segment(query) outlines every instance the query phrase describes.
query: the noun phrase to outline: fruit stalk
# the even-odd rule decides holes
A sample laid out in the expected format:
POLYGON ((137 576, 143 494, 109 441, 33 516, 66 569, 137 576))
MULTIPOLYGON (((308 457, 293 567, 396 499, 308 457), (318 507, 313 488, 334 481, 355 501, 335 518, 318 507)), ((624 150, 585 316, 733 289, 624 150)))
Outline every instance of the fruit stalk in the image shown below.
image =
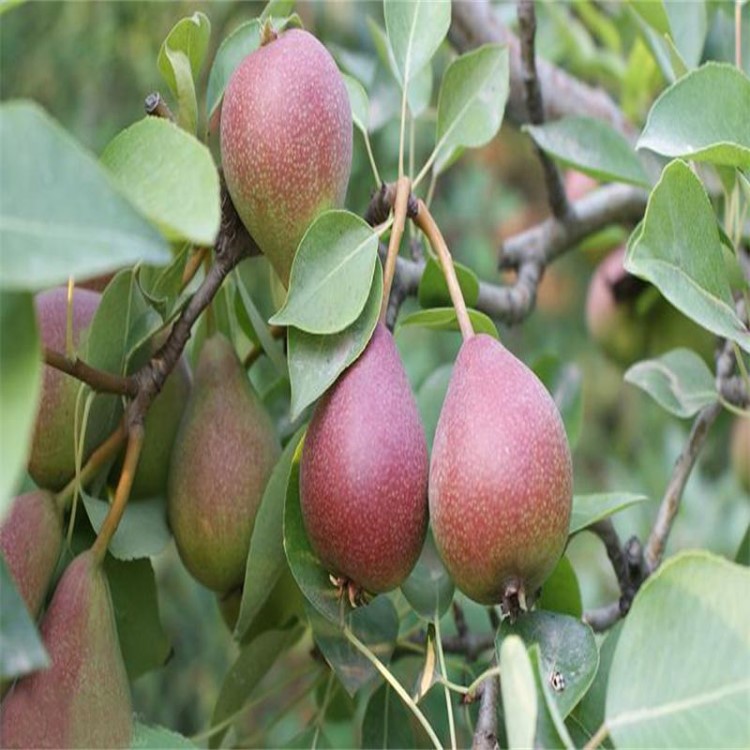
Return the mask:
POLYGON ((466 341, 474 336, 474 332, 463 295, 456 275, 451 254, 437 224, 424 202, 420 199, 417 205, 417 212, 414 218, 415 223, 426 236, 438 258, 445 277, 449 292, 455 311, 462 337, 466 341))
POLYGON ((381 323, 385 323, 386 314, 396 266, 396 262, 404 230, 410 191, 410 180, 406 177, 402 177, 397 180, 393 212, 394 219, 389 242, 383 281, 383 297, 380 318, 381 323))

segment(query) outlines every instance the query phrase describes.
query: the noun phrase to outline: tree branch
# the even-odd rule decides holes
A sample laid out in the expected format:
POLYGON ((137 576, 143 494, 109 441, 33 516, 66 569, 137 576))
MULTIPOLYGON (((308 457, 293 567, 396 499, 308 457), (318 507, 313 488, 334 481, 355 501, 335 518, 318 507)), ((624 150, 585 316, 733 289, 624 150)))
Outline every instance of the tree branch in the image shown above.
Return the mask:
POLYGON ((499 747, 498 738, 498 721, 497 712, 499 692, 499 678, 495 676, 485 680, 482 684, 479 712, 471 750, 495 750, 499 747))
POLYGON ((87 384, 94 390, 101 393, 108 393, 126 396, 133 396, 137 391, 137 382, 131 377, 119 376, 93 367, 80 359, 70 360, 65 355, 48 348, 44 348, 44 360, 46 364, 87 384))

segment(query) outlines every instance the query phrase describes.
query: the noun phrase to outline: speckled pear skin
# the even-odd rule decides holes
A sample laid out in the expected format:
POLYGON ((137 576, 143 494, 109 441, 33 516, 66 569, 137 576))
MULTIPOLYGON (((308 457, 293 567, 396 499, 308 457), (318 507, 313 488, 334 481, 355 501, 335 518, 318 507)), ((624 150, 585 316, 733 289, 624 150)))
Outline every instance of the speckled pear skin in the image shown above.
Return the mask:
POLYGON ((562 421, 552 398, 537 377, 496 340, 481 333, 464 342, 458 355, 436 431, 431 460, 429 482, 429 505, 434 538, 442 558, 457 586, 472 599, 483 604, 501 604, 507 591, 515 587, 531 599, 556 565, 564 549, 568 535, 572 498, 572 467, 570 451, 562 421))
POLYGON ((53 494, 44 490, 36 490, 15 497, 0 525, 0 549, 20 593, 33 619, 38 615, 45 598, 61 552, 63 537, 62 515, 57 505, 53 494))
POLYGON ((41 635, 52 665, 18 681, 3 702, 0 723, 0 744, 5 748, 98 748, 129 747, 132 734, 132 708, 127 676, 120 648, 109 586, 104 572, 89 550, 75 558, 62 575, 41 625, 41 635))
POLYGON ((305 30, 293 29, 284 32, 246 57, 232 75, 225 91, 221 112, 221 157, 227 187, 241 219, 286 287, 295 252, 304 232, 317 215, 325 210, 342 206, 345 196, 352 162, 352 119, 347 90, 333 58, 316 38, 305 30))
MULTIPOLYGON (((45 366, 40 404, 38 410, 28 467, 29 473, 38 486, 53 490, 60 490, 75 474, 75 455, 74 451, 76 402, 80 381, 49 366, 45 366)), ((66 346, 67 288, 58 287, 40 293, 34 298, 36 314, 43 346, 64 354, 66 346)), ((75 288, 73 298, 73 336, 74 346, 79 347, 82 332, 89 326, 99 304, 101 297, 98 293, 83 289, 75 288)), ((97 423, 96 412, 92 409, 87 431, 85 459, 91 451, 106 436, 103 432, 107 425, 97 423)))
POLYGON ((224 593, 242 585, 250 541, 257 511, 270 474, 280 454, 280 446, 270 418, 252 387, 230 342, 222 334, 215 334, 204 342, 199 357, 193 386, 174 446, 170 466, 167 501, 169 520, 181 559, 192 576, 211 590, 224 593))
POLYGON ((305 437, 300 468, 300 496, 302 517, 311 545, 327 569, 337 576, 342 576, 370 593, 386 592, 401 584, 416 563, 424 542, 428 520, 427 497, 428 458, 425 436, 414 397, 392 336, 382 324, 378 324, 371 340, 360 358, 346 370, 318 404, 305 437))

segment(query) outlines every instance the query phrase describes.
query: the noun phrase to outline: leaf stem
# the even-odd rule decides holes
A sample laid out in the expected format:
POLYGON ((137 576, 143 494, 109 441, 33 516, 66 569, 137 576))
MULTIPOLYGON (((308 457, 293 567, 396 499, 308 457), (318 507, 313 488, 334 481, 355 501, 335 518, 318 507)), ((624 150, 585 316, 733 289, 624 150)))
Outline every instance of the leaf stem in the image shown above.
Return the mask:
POLYGON ((404 160, 405 138, 405 127, 407 103, 407 99, 408 81, 404 81, 403 86, 401 109, 400 128, 399 151, 399 170, 398 175, 400 179, 404 176, 404 160))
POLYGON ((114 500, 106 516, 91 550, 96 558, 100 563, 105 556, 109 543, 117 530, 128 501, 144 440, 145 431, 142 424, 135 424, 130 427, 124 462, 116 490, 114 500))
MULTIPOLYGON (((448 716, 451 745, 452 750, 456 750, 457 746, 455 724, 453 709, 451 698, 450 691, 447 685, 443 685, 446 708, 448 716)), ((439 617, 437 611, 434 618, 435 636, 435 642, 441 674, 444 679, 448 678, 445 659, 441 639, 439 617)))
POLYGON ((605 723, 602 724, 588 742, 584 746, 583 750, 594 750, 599 747, 609 734, 609 731, 605 723))
POLYGON ((367 154, 377 187, 379 187, 382 183, 380 175, 374 156, 368 133, 363 131, 363 135, 367 154))
POLYGON ((348 626, 344 626, 343 631, 345 636, 360 653, 368 659, 385 680, 393 689, 417 719, 425 730, 433 744, 436 750, 442 750, 442 746, 431 725, 422 712, 403 687, 389 670, 365 644, 361 642, 348 626))
POLYGON ((405 226, 408 202, 410 191, 410 180, 406 177, 401 177, 397 182, 393 213, 394 219, 389 242, 383 281, 383 294, 380 317, 380 322, 384 324, 386 316, 396 266, 396 262, 405 226))
POLYGON ((463 339, 467 340, 474 336, 474 332, 463 295, 457 278, 452 258, 440 229, 423 201, 419 198, 417 212, 414 220, 417 226, 422 230, 439 259, 446 281, 463 339))

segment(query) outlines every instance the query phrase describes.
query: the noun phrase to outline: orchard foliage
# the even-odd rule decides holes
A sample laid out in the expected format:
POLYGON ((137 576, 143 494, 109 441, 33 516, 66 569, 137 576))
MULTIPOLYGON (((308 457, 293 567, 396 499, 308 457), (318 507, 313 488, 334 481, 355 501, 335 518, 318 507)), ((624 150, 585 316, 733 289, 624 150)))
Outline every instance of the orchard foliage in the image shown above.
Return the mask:
POLYGON ((0 103, 0 744, 130 744, 131 747, 741 747, 750 745, 750 39, 746 2, 541 3, 534 31, 534 4, 389 0, 356 4, 358 38, 348 46, 318 29, 308 5, 271 0, 259 15, 221 33, 202 11, 177 20, 154 57, 165 96, 149 95, 146 112, 94 155, 34 100, 0 103), (584 401, 583 371, 564 348, 523 364, 512 353, 545 275, 561 256, 615 251, 594 271, 586 311, 590 340, 621 367, 618 387, 642 392, 667 414, 677 443, 649 492, 622 473, 620 490, 579 477, 578 446, 594 431, 584 401), (492 168, 470 153, 508 137, 542 165, 551 215, 509 237, 490 271, 448 249, 458 242, 454 217, 468 206, 472 231, 485 231, 482 206, 468 175, 492 182, 492 168), (176 675, 169 658, 187 655, 196 664, 204 657, 190 640, 191 622, 176 617, 180 628, 166 628, 164 615, 197 587, 216 615, 213 641, 229 640, 233 662, 212 694, 209 722, 194 738, 190 719, 159 727, 134 683, 162 674, 160 703, 175 679, 197 691, 187 672, 176 675), (716 423, 732 421, 732 503, 713 509, 742 543, 735 557, 700 537, 667 545, 689 478, 704 448, 716 459, 716 423), (454 362, 428 356, 411 368, 411 342, 436 342, 455 358, 458 332, 486 357, 466 350, 454 362), (596 609, 589 595, 596 566, 612 567, 616 599, 596 609), (586 568, 571 549, 585 535, 605 546, 586 568), (649 520, 641 539, 627 526, 636 510, 649 520), (560 174, 591 178, 579 191, 560 174))

